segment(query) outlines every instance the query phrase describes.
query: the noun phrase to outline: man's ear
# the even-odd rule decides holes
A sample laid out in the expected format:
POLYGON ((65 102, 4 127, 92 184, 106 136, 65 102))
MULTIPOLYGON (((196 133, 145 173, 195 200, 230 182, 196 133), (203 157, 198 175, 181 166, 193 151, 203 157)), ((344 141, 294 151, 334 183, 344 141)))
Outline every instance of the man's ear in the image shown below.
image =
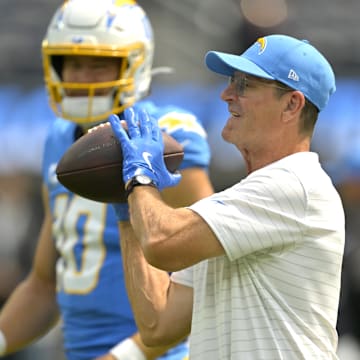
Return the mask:
POLYGON ((288 119, 285 121, 290 121, 296 114, 301 112, 302 109, 305 105, 305 98, 303 93, 299 91, 292 91, 285 95, 288 95, 283 99, 287 101, 286 102, 283 113, 285 119, 288 119))

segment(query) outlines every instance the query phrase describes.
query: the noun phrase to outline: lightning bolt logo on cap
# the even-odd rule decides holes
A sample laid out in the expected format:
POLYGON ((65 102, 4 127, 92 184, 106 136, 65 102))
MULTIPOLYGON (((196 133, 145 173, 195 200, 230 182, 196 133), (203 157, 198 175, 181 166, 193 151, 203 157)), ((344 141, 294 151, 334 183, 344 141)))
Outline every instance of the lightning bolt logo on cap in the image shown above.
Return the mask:
POLYGON ((267 42, 265 38, 263 37, 257 39, 257 42, 260 46, 258 54, 260 55, 261 54, 265 51, 267 44, 267 42))

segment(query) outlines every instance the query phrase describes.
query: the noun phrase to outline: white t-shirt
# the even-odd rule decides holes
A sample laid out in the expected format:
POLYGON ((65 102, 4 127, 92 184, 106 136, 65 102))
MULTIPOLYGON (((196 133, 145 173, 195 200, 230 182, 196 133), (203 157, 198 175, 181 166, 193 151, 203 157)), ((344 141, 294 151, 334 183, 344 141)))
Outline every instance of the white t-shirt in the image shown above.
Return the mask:
POLYGON ((340 288, 341 271, 345 234, 344 215, 341 200, 330 179, 320 166, 317 153, 301 152, 287 157, 254 172, 231 188, 200 201, 190 207, 204 219, 216 235, 225 250, 226 255, 204 261, 192 267, 172 274, 172 281, 194 288, 194 301, 192 325, 190 340, 190 359, 222 360, 239 359, 260 360, 299 359, 336 359, 337 338, 336 327, 340 288))

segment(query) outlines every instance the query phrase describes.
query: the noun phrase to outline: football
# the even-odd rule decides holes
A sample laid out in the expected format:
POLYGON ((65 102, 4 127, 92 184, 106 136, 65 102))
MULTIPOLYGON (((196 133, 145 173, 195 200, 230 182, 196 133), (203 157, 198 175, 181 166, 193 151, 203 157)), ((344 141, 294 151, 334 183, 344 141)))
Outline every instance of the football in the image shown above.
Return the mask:
MULTIPOLYGON (((123 178, 122 175, 122 163, 123 161, 121 147, 119 142, 112 131, 111 124, 107 122, 92 129, 81 137, 71 145, 62 157, 59 162, 56 169, 56 174, 59 182, 72 192, 77 194, 85 198, 99 202, 112 203, 126 202, 123 178)), ((183 148, 176 140, 163 131, 164 153, 164 161, 168 170, 173 173, 179 168, 184 156, 183 148)))

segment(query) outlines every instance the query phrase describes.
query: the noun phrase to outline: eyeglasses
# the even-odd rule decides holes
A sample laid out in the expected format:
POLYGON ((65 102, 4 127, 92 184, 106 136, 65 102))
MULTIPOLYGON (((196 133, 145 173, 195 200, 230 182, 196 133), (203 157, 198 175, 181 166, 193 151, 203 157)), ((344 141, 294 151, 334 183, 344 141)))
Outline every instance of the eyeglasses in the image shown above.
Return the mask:
POLYGON ((277 85, 273 83, 269 82, 268 82, 264 79, 250 79, 247 75, 243 74, 235 74, 229 77, 229 85, 234 85, 237 96, 245 96, 246 91, 251 88, 255 88, 258 86, 263 86, 275 88, 284 90, 285 91, 292 91, 294 90, 290 88, 285 85, 283 86, 277 85))

